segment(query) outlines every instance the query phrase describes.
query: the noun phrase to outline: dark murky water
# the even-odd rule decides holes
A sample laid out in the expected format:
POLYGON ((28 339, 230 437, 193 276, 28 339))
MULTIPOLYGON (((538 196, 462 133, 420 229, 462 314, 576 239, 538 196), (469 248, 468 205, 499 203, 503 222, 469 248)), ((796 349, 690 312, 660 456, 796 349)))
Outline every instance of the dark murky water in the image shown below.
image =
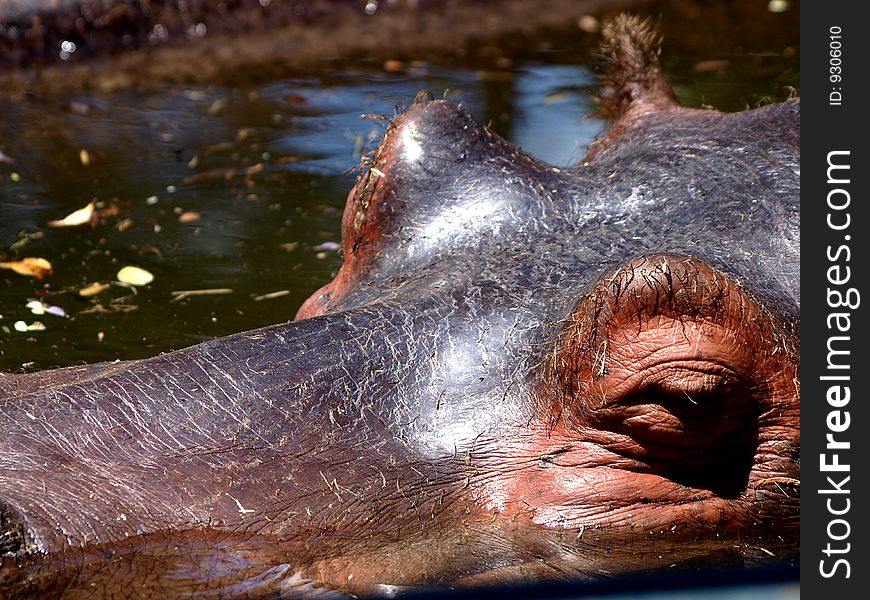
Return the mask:
MULTIPOLYGON (((562 166, 577 161, 605 124, 592 114, 594 106, 586 91, 596 83, 589 66, 589 40, 542 38, 522 56, 509 59, 388 64, 366 62, 326 63, 317 72, 251 87, 168 87, 157 93, 71 96, 0 102, 0 262, 40 256, 51 262, 55 274, 39 280, 0 269, 0 370, 30 370, 86 362, 145 357, 226 334, 291 319, 304 298, 332 278, 342 262, 339 251, 341 212, 362 154, 379 141, 384 126, 376 120, 359 118, 363 112, 393 116, 397 104, 408 103, 421 88, 463 104, 475 117, 537 157, 562 166), (123 265, 136 265, 154 273, 154 283, 138 289, 114 284, 95 296, 83 298, 76 291, 94 282, 112 283, 123 265), (93 224, 61 229, 46 225, 94 201, 97 211, 93 224), (67 316, 35 315, 25 305, 33 298, 63 309, 67 316), (44 324, 42 331, 16 331, 17 322, 44 324), (178 295, 187 290, 219 290, 208 295, 178 295)), ((665 54, 667 75, 683 104, 734 110, 785 97, 799 84, 796 31, 771 35, 767 51, 746 51, 737 41, 715 42, 701 36, 688 52, 665 54)))

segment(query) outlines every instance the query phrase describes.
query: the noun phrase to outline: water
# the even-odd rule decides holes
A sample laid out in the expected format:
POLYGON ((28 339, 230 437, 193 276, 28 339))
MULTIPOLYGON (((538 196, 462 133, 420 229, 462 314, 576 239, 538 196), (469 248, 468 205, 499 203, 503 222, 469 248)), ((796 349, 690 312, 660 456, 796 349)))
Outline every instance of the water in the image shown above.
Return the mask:
MULTIPOLYGON (((82 363, 151 356, 219 336, 291 319, 305 298, 332 278, 340 265, 340 216, 362 154, 376 144, 384 130, 383 121, 359 118, 364 112, 390 116, 422 88, 458 103, 491 128, 542 160, 563 166, 577 161, 604 126, 587 91, 597 83, 588 61, 589 41, 543 35, 539 41, 508 59, 436 59, 398 64, 363 60, 325 62, 318 70, 250 86, 167 86, 150 93, 88 94, 0 102, 0 262, 38 256, 50 261, 55 273, 41 281, 0 269, 0 369, 20 371, 82 363), (139 289, 114 284, 96 296, 82 298, 76 291, 93 282, 111 283, 123 265, 137 265, 155 274, 154 283, 139 289), (93 224, 61 229, 46 225, 93 201, 98 211, 93 224), (33 298, 63 309, 67 316, 33 315, 25 304, 33 298), (39 320, 45 330, 17 332, 14 323, 39 320), (208 295, 177 296, 187 290, 219 290, 208 295)), ((689 33, 664 65, 682 103, 734 110, 785 97, 798 85, 797 30, 768 35, 769 47, 760 51, 731 40, 714 41, 689 33)))

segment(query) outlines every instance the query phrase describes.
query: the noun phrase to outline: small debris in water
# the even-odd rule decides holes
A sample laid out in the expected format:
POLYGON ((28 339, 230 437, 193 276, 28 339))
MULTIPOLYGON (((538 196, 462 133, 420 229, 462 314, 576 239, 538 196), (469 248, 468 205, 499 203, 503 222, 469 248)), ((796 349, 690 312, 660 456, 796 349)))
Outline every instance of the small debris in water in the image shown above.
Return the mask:
POLYGON ((514 78, 514 72, 503 70, 480 70, 475 72, 475 78, 480 81, 501 82, 511 82, 514 78))
POLYGON ((140 254, 149 254, 153 255, 162 256, 162 253, 160 249, 152 245, 148 244, 142 244, 139 248, 140 254))
POLYGON ((782 13, 787 11, 790 7, 790 3, 786 0, 770 0, 768 3, 768 11, 772 13, 782 13))
POLYGON ((117 274, 116 277, 119 282, 135 286, 144 286, 150 284, 154 279, 153 274, 146 270, 140 267, 128 265, 120 269, 117 274))
POLYGON ((89 297, 94 296, 102 292, 111 287, 109 284, 97 282, 94 282, 78 290, 78 295, 82 297, 89 297))
POLYGON ((191 100, 203 100, 206 96, 204 91, 197 90, 186 90, 181 93, 186 99, 191 100))
POLYGON ((31 276, 41 281, 46 276, 52 275, 53 271, 51 263, 47 259, 36 257, 28 257, 18 261, 0 262, 0 268, 9 269, 19 274, 26 276, 31 276))
POLYGON ((595 16, 591 15, 582 15, 578 20, 577 24, 579 29, 587 33, 595 33, 599 31, 600 27, 599 21, 595 16))
POLYGON ((278 157, 272 160, 273 163, 282 165, 285 164, 293 164, 301 161, 305 157, 298 155, 287 155, 278 157))
POLYGON ((22 179, 20 174, 16 172, 12 172, 9 176, 11 180, 11 181, 16 182, 16 183, 21 181, 21 179, 22 179))
POLYGON ((47 225, 51 227, 59 227, 76 226, 88 223, 90 222, 93 216, 95 205, 93 201, 91 201, 84 207, 72 212, 62 219, 49 221, 47 225))
POLYGON ((10 251, 16 251, 26 245, 32 240, 42 238, 45 234, 41 231, 37 231, 29 233, 24 233, 21 238, 12 244, 9 248, 10 251))
POLYGON ((170 293, 173 297, 171 301, 179 301, 194 296, 216 295, 229 294, 233 292, 233 289, 229 288, 211 288, 209 289, 185 290, 171 291, 170 293))
POLYGON ((38 321, 28 324, 24 321, 19 321, 14 322, 13 326, 16 331, 21 332, 42 331, 46 330, 46 326, 42 322, 38 321))
POLYGON ((317 245, 312 249, 319 252, 324 251, 337 251, 341 247, 339 243, 332 241, 327 241, 317 245))
POLYGON ((712 60, 706 60, 698 62, 693 66, 693 70, 699 73, 714 72, 726 69, 730 63, 728 59, 716 59, 712 60))
POLYGON ((565 92, 556 92, 547 95, 544 99, 544 104, 551 104, 565 100, 569 95, 565 92))
POLYGON ((228 101, 226 98, 221 98, 212 102, 207 111, 210 116, 214 116, 218 114, 227 107, 228 101))
POLYGON ((290 290, 281 290, 253 297, 253 301, 259 301, 277 298, 289 295, 290 294, 290 290))
POLYGON ((307 104, 307 99, 304 95, 296 93, 291 93, 284 97, 285 101, 292 105, 301 106, 307 104))
POLYGON ((403 70, 405 65, 402 61, 394 59, 389 59, 384 62, 383 67, 385 71, 390 72, 398 72, 403 70))
POLYGON ((90 111, 90 106, 84 102, 70 101, 69 108, 72 113, 80 115, 87 115, 90 111))
POLYGON ((157 204, 159 200, 157 196, 153 195, 154 196, 147 197, 145 201, 147 205, 153 205, 157 204))
POLYGON ((64 310, 60 307, 49 305, 37 300, 32 300, 27 302, 25 306, 30 310, 32 314, 39 316, 46 314, 61 317, 65 317, 67 316, 64 310))
POLYGON ((86 167, 90 165, 90 157, 89 152, 85 149, 81 149, 79 153, 80 162, 86 167))
POLYGON ((179 223, 187 223, 194 222, 200 220, 201 216, 198 212, 192 211, 186 211, 179 214, 178 219, 179 223))

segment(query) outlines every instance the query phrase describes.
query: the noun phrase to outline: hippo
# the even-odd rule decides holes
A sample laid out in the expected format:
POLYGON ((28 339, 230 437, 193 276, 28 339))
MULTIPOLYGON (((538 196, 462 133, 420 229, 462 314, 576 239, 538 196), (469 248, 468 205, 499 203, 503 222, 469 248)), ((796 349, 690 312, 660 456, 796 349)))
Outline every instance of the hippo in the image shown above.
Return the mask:
POLYGON ((603 30, 603 108, 613 114, 613 124, 575 167, 559 168, 542 163, 482 126, 460 108, 424 92, 390 122, 378 149, 365 158, 342 217, 343 265, 333 281, 307 299, 294 320, 210 341, 151 358, 0 376, 0 598, 279 598, 389 596, 430 589, 590 580, 681 566, 796 564, 799 548, 800 443, 799 98, 736 113, 680 107, 657 62, 661 36, 648 21, 621 15, 603 30))

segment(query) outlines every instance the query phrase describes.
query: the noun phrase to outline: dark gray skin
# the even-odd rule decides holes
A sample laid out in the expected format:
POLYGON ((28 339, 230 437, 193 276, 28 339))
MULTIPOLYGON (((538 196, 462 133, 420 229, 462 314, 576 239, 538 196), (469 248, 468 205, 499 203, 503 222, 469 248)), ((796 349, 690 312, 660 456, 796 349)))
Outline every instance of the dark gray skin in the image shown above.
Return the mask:
POLYGON ((681 564, 753 564, 763 559, 796 560, 799 547, 799 101, 734 114, 679 108, 659 73, 656 35, 645 25, 626 17, 605 31, 615 126, 576 168, 560 170, 534 160, 451 105, 422 94, 391 125, 349 197, 343 223, 345 262, 336 279, 305 302, 296 321, 223 338, 150 359, 0 377, 0 549, 0 597, 252 597, 390 594, 405 589, 596 578, 681 564))

